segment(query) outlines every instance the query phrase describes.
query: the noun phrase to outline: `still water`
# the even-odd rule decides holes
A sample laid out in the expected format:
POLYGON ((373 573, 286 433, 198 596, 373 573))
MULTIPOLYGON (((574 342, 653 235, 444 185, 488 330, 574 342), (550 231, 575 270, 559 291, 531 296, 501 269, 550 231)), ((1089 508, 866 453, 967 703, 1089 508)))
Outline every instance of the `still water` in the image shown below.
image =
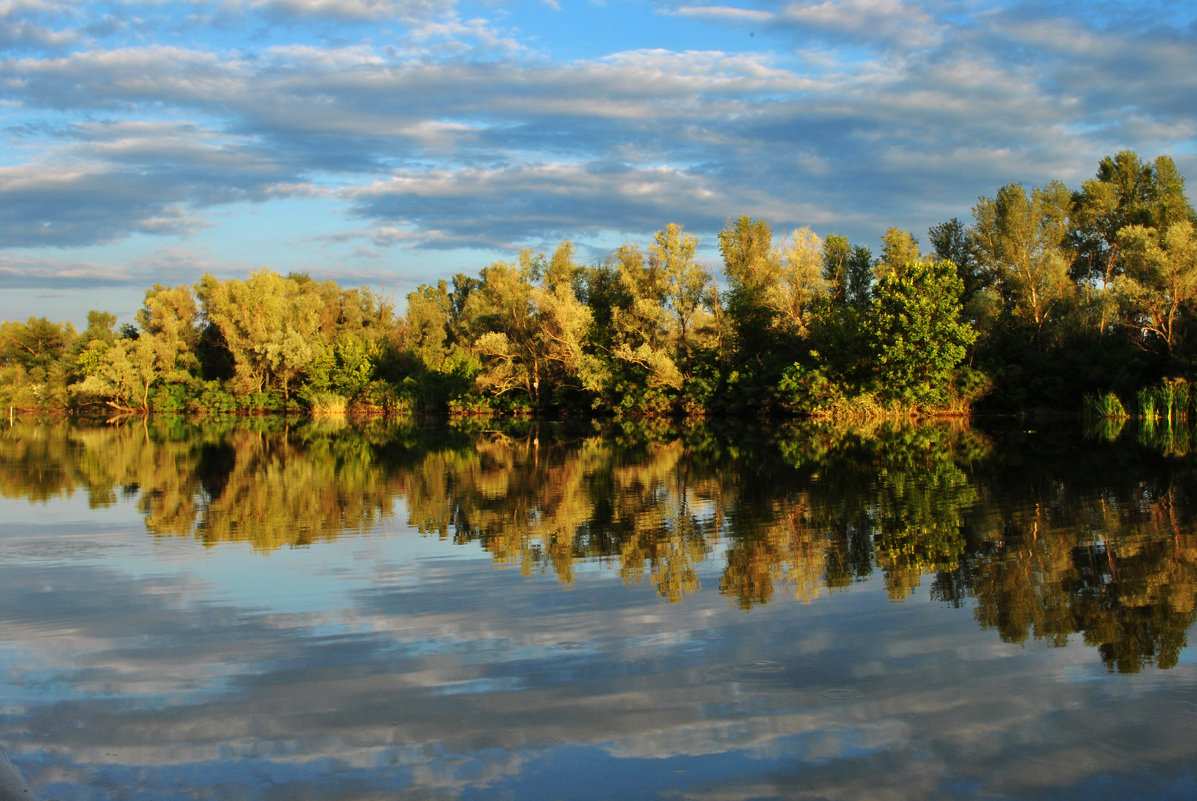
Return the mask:
POLYGON ((1183 432, 982 431, 958 426, 832 428, 808 425, 761 433, 462 427, 298 425, 269 420, 198 425, 162 420, 96 427, 21 423, 0 433, 0 744, 38 799, 992 799, 1176 799, 1197 797, 1197 658, 1188 646, 1197 595, 1197 461, 1183 432))

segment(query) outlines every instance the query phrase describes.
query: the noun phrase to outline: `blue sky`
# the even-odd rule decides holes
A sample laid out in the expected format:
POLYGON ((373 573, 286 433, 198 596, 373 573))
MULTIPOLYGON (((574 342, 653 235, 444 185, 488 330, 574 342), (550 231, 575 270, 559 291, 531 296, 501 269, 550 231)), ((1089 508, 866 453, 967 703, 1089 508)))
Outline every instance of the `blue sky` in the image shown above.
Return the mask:
POLYGON ((623 242, 644 243, 671 221, 701 238, 700 257, 717 266, 716 232, 743 213, 768 220, 779 234, 804 225, 875 248, 887 227, 900 226, 926 241, 926 228, 954 216, 969 222, 976 199, 1013 180, 1032 186, 1057 178, 1077 188, 1103 157, 1129 147, 1144 157, 1171 154, 1185 176, 1197 176, 1197 11, 1184 2, 1015 3, 870 1, 729 3, 403 0, 120 1, 0 0, 0 320, 39 315, 81 322, 92 307, 131 317, 151 283, 194 283, 204 271, 235 278, 263 266, 374 287, 398 302, 418 284, 477 270, 526 246, 548 251, 564 238, 575 242, 583 261, 595 262, 623 242))

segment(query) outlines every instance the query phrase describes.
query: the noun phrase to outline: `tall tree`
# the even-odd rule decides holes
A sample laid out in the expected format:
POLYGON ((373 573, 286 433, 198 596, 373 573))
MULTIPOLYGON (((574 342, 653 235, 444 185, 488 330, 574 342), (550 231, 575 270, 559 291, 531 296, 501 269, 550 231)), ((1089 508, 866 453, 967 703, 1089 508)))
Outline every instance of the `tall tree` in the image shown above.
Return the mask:
MULTIPOLYGON (((73 385, 72 390, 79 395, 100 397, 114 410, 149 413, 151 389, 156 385, 187 382, 199 365, 195 352, 199 337, 196 322, 198 314, 194 296, 189 286, 170 288, 156 284, 146 292, 143 305, 136 316, 141 328, 136 337, 125 337, 117 340, 97 334, 77 359, 85 373, 83 380, 73 385)), ((98 325, 113 322, 97 317, 92 321, 98 325)))
POLYGON ((694 261, 699 240, 695 236, 685 233, 680 225, 671 223, 655 235, 653 244, 649 248, 650 261, 659 269, 665 284, 663 300, 672 313, 676 331, 676 345, 685 376, 689 376, 692 370, 691 349, 692 329, 695 316, 701 308, 711 277, 707 270, 694 261))
POLYGON ((536 339, 537 327, 532 296, 534 284, 540 274, 539 264, 529 249, 521 252, 518 264, 496 262, 482 271, 481 284, 470 297, 471 315, 484 331, 473 344, 485 368, 477 379, 480 386, 497 394, 520 388, 524 389, 533 404, 538 404, 544 355, 538 349, 536 339))
POLYGON ((245 393, 278 387, 287 401, 297 380, 306 368, 323 350, 326 344, 320 332, 321 313, 324 305, 319 288, 313 283, 264 269, 253 273, 247 281, 233 280, 221 281, 210 275, 203 276, 196 292, 201 301, 204 317, 220 331, 233 360, 238 390, 245 393))
POLYGON ((81 381, 71 386, 76 395, 95 396, 102 399, 112 408, 121 412, 150 412, 150 389, 168 375, 167 364, 171 359, 162 346, 162 340, 154 335, 144 335, 133 339, 125 338, 108 347, 94 340, 89 347, 85 360, 91 365, 89 374, 81 381))
POLYGON ((25 322, 5 322, 0 325, 0 395, 10 405, 25 408, 63 408, 67 403, 67 389, 70 373, 76 372, 66 356, 71 355, 77 336, 71 323, 54 323, 44 317, 36 318, 31 317, 25 322))
POLYGON ((846 301, 848 284, 848 267, 852 249, 851 244, 847 237, 837 234, 830 234, 824 239, 823 248, 823 277, 827 283, 830 300, 835 307, 841 305, 846 301))
POLYGON ((874 269, 876 278, 880 280, 894 270, 920 259, 918 240, 910 233, 895 227, 890 227, 882 237, 883 246, 881 255, 874 269))
POLYGON ((1074 226, 1071 243, 1076 255, 1074 274, 1079 278, 1098 281, 1104 286, 1110 286, 1122 269, 1119 233, 1125 226, 1138 225, 1162 230, 1184 219, 1194 220, 1194 213, 1184 194, 1184 180, 1170 157, 1162 156, 1149 164, 1132 151, 1127 150, 1101 160, 1095 177, 1084 182, 1081 190, 1072 196, 1074 226))
POLYGON ((981 197, 973 210, 975 221, 973 229, 979 263, 994 275, 1006 303, 1020 319, 1030 326, 1037 340, 1041 342, 1045 326, 1056 317, 1062 303, 1074 288, 1069 278, 1065 241, 1070 228, 1071 196, 1062 182, 1054 181, 1027 193, 1021 184, 1015 183, 1004 185, 993 199, 981 197))
POLYGON ((37 318, 31 317, 25 322, 5 322, 0 325, 0 364, 18 364, 27 370, 37 369, 44 370, 62 357, 76 336, 74 328, 68 323, 54 323, 43 317, 37 318))
MULTIPOLYGON (((603 379, 603 395, 613 407, 635 413, 654 413, 671 404, 674 396, 683 386, 682 374, 674 358, 670 336, 669 283, 664 263, 673 254, 675 263, 687 261, 676 257, 683 244, 679 237, 665 252, 647 256, 637 245, 625 244, 615 251, 608 264, 615 281, 605 290, 595 285, 600 294, 591 297, 590 306, 597 318, 606 316, 609 320, 602 343, 610 357, 609 367, 603 379)), ((668 244, 668 235, 660 233, 664 240, 668 244)))
POLYGON ((113 314, 92 309, 88 314, 88 325, 76 340, 71 349, 72 359, 75 366, 76 373, 85 376, 93 372, 98 363, 98 357, 108 347, 116 342, 115 326, 118 318, 113 314), (99 346, 92 348, 92 342, 98 342, 99 346))
POLYGON ((1123 273, 1116 280, 1116 290, 1129 311, 1128 322, 1134 331, 1150 334, 1162 340, 1168 353, 1172 353, 1180 338, 1180 328, 1185 309, 1191 311, 1197 296, 1197 239, 1192 222, 1183 220, 1171 225, 1162 235, 1153 228, 1139 225, 1127 225, 1119 231, 1118 242, 1123 252, 1123 273))
POLYGON ((765 303, 765 295, 777 280, 778 269, 771 228, 767 222, 743 216, 729 224, 718 234, 719 246, 724 262, 724 271, 729 283, 729 290, 725 296, 728 312, 744 350, 759 354, 764 346, 761 335, 769 327, 772 315, 765 303))
POLYGON ((591 362, 584 350, 585 340, 590 331, 592 320, 590 311, 579 296, 582 286, 582 268, 574 262, 574 244, 564 240, 557 247, 549 260, 542 284, 534 289, 532 298, 537 318, 539 347, 547 363, 549 376, 559 388, 565 386, 595 388, 596 380, 591 362))
POLYGON ((870 303, 873 278, 873 257, 869 248, 861 245, 857 245, 852 248, 847 261, 847 283, 845 296, 848 304, 859 309, 867 309, 870 303))
POLYGON ((1120 240, 1120 231, 1129 226, 1149 227, 1161 232, 1178 222, 1185 220, 1197 222, 1197 218, 1185 195, 1183 178, 1170 157, 1161 156, 1150 164, 1131 151, 1127 150, 1101 160, 1094 178, 1087 180, 1072 198, 1073 227, 1068 240, 1073 254, 1072 274, 1078 280, 1088 281, 1095 286, 1100 310, 1099 330, 1104 333, 1114 316, 1114 302, 1112 294, 1117 277, 1123 273, 1123 244, 1120 240))
POLYGON ((987 284, 986 278, 978 263, 976 255, 976 244, 970 231, 958 218, 954 217, 949 220, 931 227, 928 232, 934 255, 937 260, 950 261, 955 264, 963 285, 962 300, 966 308, 975 294, 987 284))
POLYGON ((407 307, 405 337, 405 346, 419 361, 426 370, 439 371, 445 366, 448 355, 447 339, 449 332, 451 302, 446 282, 442 280, 436 286, 422 285, 407 296, 407 307))
POLYGON ((807 336, 814 306, 827 295, 828 283, 822 272, 825 264, 823 242, 817 234, 805 227, 795 231, 781 245, 775 260, 779 267, 776 277, 764 291, 764 302, 774 315, 773 325, 781 331, 798 336, 807 336))
POLYGON ((563 242, 550 261, 530 250, 523 250, 516 265, 498 262, 483 270, 481 285, 470 294, 468 311, 483 331, 473 346, 485 367, 476 379, 480 387, 496 394, 522 388, 535 408, 541 405, 544 381, 556 386, 585 383, 587 363, 582 346, 591 322, 590 312, 574 292, 574 280, 579 271, 572 262, 572 245, 563 242))

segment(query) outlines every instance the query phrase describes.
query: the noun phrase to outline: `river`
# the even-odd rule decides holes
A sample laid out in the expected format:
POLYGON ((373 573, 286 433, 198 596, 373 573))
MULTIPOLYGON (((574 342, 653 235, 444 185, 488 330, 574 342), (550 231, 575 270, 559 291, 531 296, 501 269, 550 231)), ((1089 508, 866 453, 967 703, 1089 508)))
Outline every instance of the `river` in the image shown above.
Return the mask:
POLYGON ((0 432, 0 745, 38 799, 770 799, 1168 799, 1197 797, 1197 659, 1186 643, 1197 615, 1197 467, 1184 429, 1084 432, 1079 425, 970 427, 963 424, 656 429, 472 422, 464 425, 299 423, 268 418, 194 423, 164 418, 90 427, 63 422, 19 423, 0 432))

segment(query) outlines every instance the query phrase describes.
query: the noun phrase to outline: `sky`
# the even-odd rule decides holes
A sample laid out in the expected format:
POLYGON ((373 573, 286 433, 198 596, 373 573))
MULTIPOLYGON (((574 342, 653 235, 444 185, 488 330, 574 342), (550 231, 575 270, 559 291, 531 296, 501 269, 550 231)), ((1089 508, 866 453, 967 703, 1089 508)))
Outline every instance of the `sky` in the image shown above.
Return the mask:
POLYGON ((645 245, 670 222, 700 238, 699 258, 718 270, 717 232, 741 214, 767 220, 779 236, 804 225, 877 249, 886 228, 903 227, 927 246, 927 228, 955 216, 968 223, 976 200, 1013 181, 1031 187, 1058 178, 1074 189, 1095 173, 1100 159, 1129 148, 1147 159, 1169 154, 1185 176, 1197 176, 1197 9, 1189 2, 903 2, 895 0, 700 3, 632 0, 227 0, 0 0, 0 321, 40 316, 82 324, 91 308, 131 318, 151 284, 194 284, 204 272, 235 279, 264 267, 373 288, 402 308, 416 286, 513 258, 523 246, 545 252, 570 239, 582 263, 597 263, 623 243, 645 245))

